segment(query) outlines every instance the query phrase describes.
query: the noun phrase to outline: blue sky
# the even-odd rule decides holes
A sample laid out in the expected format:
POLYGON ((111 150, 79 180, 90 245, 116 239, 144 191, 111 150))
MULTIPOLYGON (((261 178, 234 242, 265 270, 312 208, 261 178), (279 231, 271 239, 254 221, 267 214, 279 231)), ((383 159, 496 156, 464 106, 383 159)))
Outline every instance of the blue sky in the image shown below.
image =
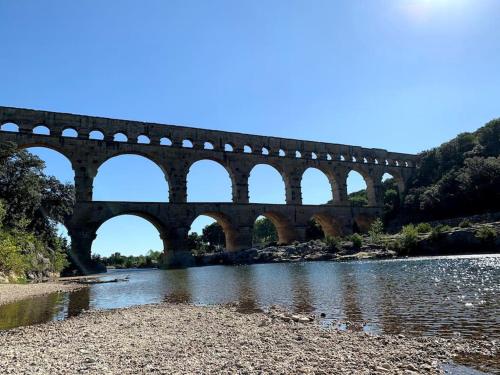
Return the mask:
MULTIPOLYGON (((238 1, 94 0, 78 1, 50 0, 0 0, 1 73, 0 105, 23 107, 137 120, 190 125, 206 128, 361 145, 405 152, 417 152, 437 145, 461 132, 473 130, 499 114, 500 80, 500 40, 498 36, 500 2, 496 0, 436 0, 238 1)), ((166 182, 158 169, 140 157, 123 156, 102 167, 95 182, 95 199, 166 200, 166 182)), ((117 250, 127 253, 138 253, 161 246, 156 230, 149 223, 123 216, 101 226, 92 251, 104 254, 117 250)), ((190 200, 229 200, 227 176, 218 167, 204 163, 197 167, 190 177, 190 200), (206 174, 219 177, 209 186, 200 184, 206 174)), ((250 193, 254 201, 279 202, 285 196, 275 172, 263 169, 252 173, 250 193)), ((311 172, 304 182, 304 199, 310 203, 320 203, 330 198, 324 176, 311 172)), ((48 162, 48 172, 64 180, 71 180, 72 172, 65 161, 47 151, 36 151, 48 162)), ((349 183, 351 191, 361 188, 362 182, 356 178, 349 183)), ((198 231, 206 222, 198 221, 193 228, 198 231)))

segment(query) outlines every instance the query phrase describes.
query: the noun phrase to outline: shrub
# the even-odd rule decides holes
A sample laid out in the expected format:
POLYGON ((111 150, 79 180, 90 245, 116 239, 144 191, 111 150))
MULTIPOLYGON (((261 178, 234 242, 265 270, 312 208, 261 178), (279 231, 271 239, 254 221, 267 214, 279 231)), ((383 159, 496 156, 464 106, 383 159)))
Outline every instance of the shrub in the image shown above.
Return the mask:
POLYGON ((371 224, 368 234, 369 232, 370 240, 374 243, 380 243, 382 234, 383 234, 384 226, 382 221, 379 217, 371 224))
POLYGON ((425 223, 419 223, 416 227, 417 232, 421 234, 428 233, 432 231, 432 227, 429 223, 425 223))
POLYGON ((335 251, 339 249, 340 245, 340 240, 338 237, 332 236, 326 236, 324 240, 324 242, 327 247, 329 251, 335 251))
POLYGON ((417 228, 412 224, 410 224, 403 227, 401 233, 401 240, 400 245, 401 249, 407 252, 408 253, 416 248, 418 241, 418 233, 417 228))
POLYGON ((462 228, 468 228, 472 226, 471 222, 467 219, 462 220, 459 224, 459 227, 462 228))
POLYGON ((363 240, 363 239, 360 234, 355 233, 350 236, 350 240, 353 244, 353 247, 358 249, 361 248, 363 240))
POLYGON ((431 235, 430 234, 431 239, 436 240, 441 238, 444 233, 452 229, 451 228, 451 227, 447 225, 437 225, 436 227, 432 228, 431 235))
POLYGON ((483 226, 479 229, 478 229, 475 235, 481 242, 486 243, 493 243, 496 238, 497 234, 495 229, 491 227, 485 226, 483 226))

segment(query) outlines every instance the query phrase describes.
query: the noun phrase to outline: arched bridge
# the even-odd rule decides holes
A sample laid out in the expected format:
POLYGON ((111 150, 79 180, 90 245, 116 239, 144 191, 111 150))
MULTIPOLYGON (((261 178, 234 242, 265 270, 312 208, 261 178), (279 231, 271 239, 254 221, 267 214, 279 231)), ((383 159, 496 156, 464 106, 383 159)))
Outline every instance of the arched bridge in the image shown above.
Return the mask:
POLYGON ((262 214, 272 220, 278 230, 280 243, 304 240, 307 223, 312 217, 318 221, 326 235, 350 234, 354 223, 364 229, 372 218, 380 215, 383 204, 382 177, 386 172, 393 176, 402 192, 415 169, 417 161, 416 155, 391 152, 385 150, 346 145, 262 136, 178 126, 6 107, 0 107, 0 141, 12 141, 21 148, 46 147, 60 152, 70 160, 75 174, 76 201, 73 214, 65 223, 71 236, 73 253, 82 265, 89 260, 92 242, 100 225, 112 217, 124 214, 133 214, 143 217, 155 225, 163 240, 167 252, 178 253, 187 251, 187 235, 192 222, 199 215, 211 216, 223 227, 226 237, 226 247, 228 251, 249 248, 252 244, 252 229, 256 218, 262 214), (140 155, 156 163, 162 170, 169 185, 169 203, 121 202, 93 201, 93 181, 100 166, 109 159, 122 154, 140 155), (196 162, 207 159, 217 162, 227 170, 232 182, 232 203, 187 203, 187 181, 188 168, 196 162), (285 184, 286 204, 263 204, 249 203, 248 181, 251 169, 258 164, 272 165, 280 174, 285 184), (320 169, 328 178, 332 191, 332 204, 318 205, 302 205, 301 176, 309 168, 320 169), (360 173, 367 183, 368 207, 351 207, 348 200, 346 180, 351 169, 360 173), (46 134, 35 134, 38 127, 46 127, 46 134))

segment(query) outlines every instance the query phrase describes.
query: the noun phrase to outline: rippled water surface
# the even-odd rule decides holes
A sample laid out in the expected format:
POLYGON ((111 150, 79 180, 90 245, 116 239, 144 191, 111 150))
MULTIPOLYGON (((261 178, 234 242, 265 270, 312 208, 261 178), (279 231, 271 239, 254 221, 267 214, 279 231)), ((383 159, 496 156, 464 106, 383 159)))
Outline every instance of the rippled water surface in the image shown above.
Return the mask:
POLYGON ((109 309, 164 301, 200 304, 211 304, 239 302, 241 309, 247 311, 265 309, 274 304, 285 306, 295 311, 325 313, 327 321, 336 322, 350 321, 362 329, 376 332, 418 334, 443 336, 460 335, 476 338, 500 339, 500 256, 483 256, 473 257, 449 257, 357 262, 318 262, 283 264, 268 264, 245 266, 219 266, 173 270, 130 270, 112 271, 105 277, 130 277, 128 282, 97 284, 78 292, 45 296, 0 307, 0 329, 64 318, 77 314, 84 309, 109 309))

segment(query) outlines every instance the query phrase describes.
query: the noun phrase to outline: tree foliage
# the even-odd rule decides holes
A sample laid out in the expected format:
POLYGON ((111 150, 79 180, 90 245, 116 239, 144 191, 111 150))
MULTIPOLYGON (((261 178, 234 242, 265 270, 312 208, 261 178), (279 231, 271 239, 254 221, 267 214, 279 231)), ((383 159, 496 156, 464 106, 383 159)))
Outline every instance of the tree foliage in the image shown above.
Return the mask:
POLYGON ((2 253, 0 257, 0 271, 5 273, 14 272, 18 274, 56 272, 61 271, 67 263, 66 258, 67 242, 57 234, 57 223, 63 221, 64 216, 71 213, 74 201, 74 190, 72 185, 61 183, 53 177, 45 175, 43 171, 45 165, 42 160, 26 151, 17 150, 15 144, 9 143, 0 143, 0 200, 2 201, 0 211, 0 248, 2 253))

